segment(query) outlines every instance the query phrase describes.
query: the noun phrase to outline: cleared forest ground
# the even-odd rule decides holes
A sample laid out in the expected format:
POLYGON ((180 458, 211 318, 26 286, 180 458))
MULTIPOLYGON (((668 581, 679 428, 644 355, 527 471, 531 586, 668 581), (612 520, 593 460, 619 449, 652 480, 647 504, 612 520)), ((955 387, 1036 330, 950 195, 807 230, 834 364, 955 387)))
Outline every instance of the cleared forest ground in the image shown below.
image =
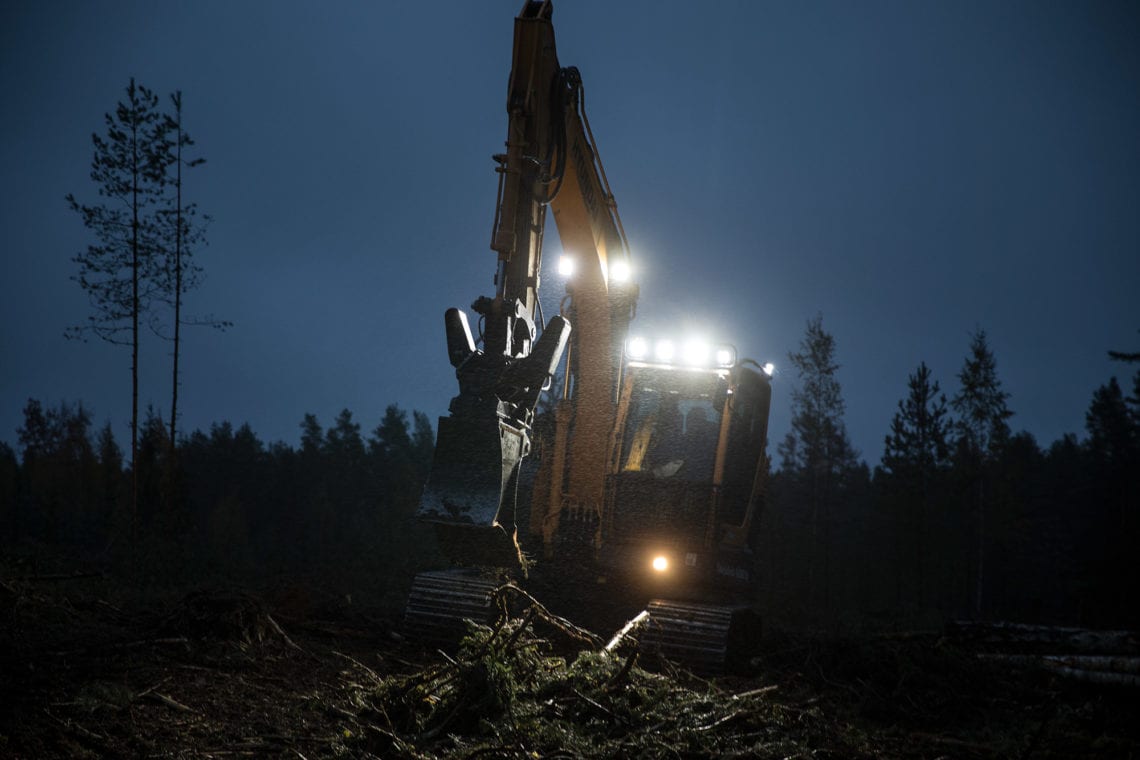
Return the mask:
POLYGON ((614 656, 583 650, 570 636, 531 614, 474 632, 460 652, 442 653, 396 638, 394 621, 330 596, 212 591, 148 600, 132 597, 106 578, 62 576, 0 578, 0 756, 17 758, 254 757, 556 758, 597 757, 918 758, 1140 758, 1140 698, 1135 691, 1069 682, 1049 673, 984 660, 934 634, 852 639, 789 634, 769 639, 747 673, 706 680, 664 663, 645 662, 622 648, 614 656))

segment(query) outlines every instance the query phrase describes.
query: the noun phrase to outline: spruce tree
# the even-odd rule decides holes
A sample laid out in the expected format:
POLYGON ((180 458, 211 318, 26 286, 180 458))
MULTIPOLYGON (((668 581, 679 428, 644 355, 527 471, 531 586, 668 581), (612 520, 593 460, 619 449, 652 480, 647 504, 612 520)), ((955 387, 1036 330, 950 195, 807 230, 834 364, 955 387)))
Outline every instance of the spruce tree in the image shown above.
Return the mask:
MULTIPOLYGON (((1095 391, 1086 416, 1088 466, 1092 479, 1091 493, 1087 497, 1085 518, 1093 527, 1088 571, 1093 579, 1090 603, 1095 624, 1132 626, 1140 622, 1140 612, 1136 611, 1140 596, 1140 571, 1135 567, 1135 548, 1140 539, 1140 458, 1140 427, 1136 423, 1136 407, 1131 408, 1117 380, 1113 377, 1095 391)), ((1140 373, 1138 373, 1136 390, 1140 392, 1140 373)))
POLYGON ((1009 395, 1002 388, 997 373, 996 360, 988 345, 985 330, 978 329, 971 338, 970 351, 958 376, 960 387, 952 402, 953 409, 958 415, 956 429, 959 445, 965 447, 966 454, 983 462, 992 462, 1009 436, 1010 431, 1007 421, 1013 414, 1006 405, 1009 395))
MULTIPOLYGON (((922 362, 908 380, 909 395, 898 403, 898 409, 891 423, 891 433, 886 438, 882 462, 886 478, 886 490, 909 514, 905 515, 913 528, 913 555, 916 573, 918 602, 921 607, 927 600, 928 531, 932 502, 932 492, 948 464, 950 424, 945 396, 941 394, 938 381, 932 381, 930 369, 922 362)), ((900 545, 896 549, 900 564, 896 569, 896 584, 902 581, 902 557, 905 553, 900 545)), ((902 534, 896 524, 896 539, 901 542, 902 534)))
POLYGON ((922 361, 914 374, 908 377, 908 398, 898 401, 898 409, 891 423, 891 433, 886 437, 883 464, 888 473, 900 479, 918 482, 948 464, 950 427, 946 400, 937 381, 931 381, 931 370, 922 361))
POLYGON ((807 572, 808 599, 812 602, 819 596, 825 609, 830 607, 831 528, 835 509, 840 500, 843 480, 858 467, 857 454, 850 443, 843 418, 845 407, 837 374, 840 365, 835 360, 835 338, 823 329, 821 314, 809 321, 798 352, 790 353, 789 360, 797 372, 798 384, 792 393, 792 428, 779 448, 782 459, 782 475, 791 487, 792 498, 807 506, 810 537, 807 572))
POLYGON ((985 562, 987 542, 986 514, 988 497, 986 484, 992 475, 993 466, 1011 435, 1007 420, 1013 415, 1007 405, 1008 394, 1002 389, 994 356, 988 345, 985 330, 979 329, 972 335, 969 353, 958 376, 960 387, 951 404, 958 417, 955 424, 957 462, 959 469, 966 477, 976 516, 976 542, 974 576, 973 613, 982 613, 985 593, 985 562))

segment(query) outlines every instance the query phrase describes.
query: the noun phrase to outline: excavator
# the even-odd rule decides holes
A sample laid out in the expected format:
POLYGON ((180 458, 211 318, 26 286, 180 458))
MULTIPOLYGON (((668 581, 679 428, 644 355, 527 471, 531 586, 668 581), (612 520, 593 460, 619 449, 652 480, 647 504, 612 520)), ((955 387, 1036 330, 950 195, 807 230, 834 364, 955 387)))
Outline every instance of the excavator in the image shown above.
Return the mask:
POLYGON ((558 64, 550 0, 527 0, 515 20, 512 63, 507 96, 508 128, 505 153, 495 155, 498 186, 490 248, 497 253, 494 295, 475 299, 476 333, 463 309, 451 308, 444 315, 447 350, 460 390, 439 422, 433 462, 416 517, 435 526, 442 551, 458 569, 420 573, 414 580, 405 615, 406 630, 426 638, 464 618, 485 618, 490 614, 489 594, 495 583, 477 568, 499 568, 522 575, 582 610, 624 603, 648 608, 649 620, 640 643, 671 658, 709 670, 723 668, 741 642, 756 635, 750 603, 754 586, 753 545, 764 495, 772 366, 738 358, 734 347, 675 337, 641 335, 631 331, 640 292, 632 277, 630 249, 585 111, 579 70, 558 64), (559 312, 545 321, 539 296, 544 231, 549 206, 564 250, 558 271, 568 279, 559 312))

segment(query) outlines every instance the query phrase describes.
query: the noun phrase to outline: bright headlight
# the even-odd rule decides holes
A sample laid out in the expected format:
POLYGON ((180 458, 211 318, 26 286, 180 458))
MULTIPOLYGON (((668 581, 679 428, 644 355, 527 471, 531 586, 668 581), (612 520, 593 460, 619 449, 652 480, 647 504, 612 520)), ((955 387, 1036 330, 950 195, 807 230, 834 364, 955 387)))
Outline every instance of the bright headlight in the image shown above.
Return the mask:
POLYGON ((675 348, 674 343, 670 340, 660 340, 656 342, 655 351, 655 356, 656 360, 664 363, 668 363, 672 361, 675 353, 675 348))
POLYGON ((685 343, 682 353, 682 357, 685 364, 693 366, 702 366, 708 363, 709 350, 709 346, 703 342, 698 340, 692 340, 685 343))
POLYGON ((718 367, 730 367, 735 363, 736 357, 736 351, 730 346, 718 346, 715 352, 715 361, 718 367))
POLYGON ((638 360, 644 359, 647 355, 649 351, 649 346, 647 341, 641 337, 634 337, 629 340, 627 344, 627 354, 631 359, 638 360))
POLYGON ((613 262, 610 267, 610 279, 617 283, 623 283, 629 281, 631 277, 631 268, 627 261, 619 259, 613 262))

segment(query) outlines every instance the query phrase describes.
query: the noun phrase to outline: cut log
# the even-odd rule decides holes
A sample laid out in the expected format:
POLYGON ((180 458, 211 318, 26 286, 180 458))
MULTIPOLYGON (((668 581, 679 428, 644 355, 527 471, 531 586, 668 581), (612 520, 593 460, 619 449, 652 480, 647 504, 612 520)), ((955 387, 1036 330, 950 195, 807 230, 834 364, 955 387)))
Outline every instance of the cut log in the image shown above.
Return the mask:
POLYGON ((1015 654, 980 654, 979 657, 988 661, 997 662, 1020 666, 1040 668, 1064 677, 1089 683, 1113 685, 1129 688, 1140 688, 1140 657, 1103 656, 1089 655, 1037 655, 1015 654))
POLYGON ((1002 622, 994 623, 971 621, 953 621, 947 624, 945 633, 948 639, 960 645, 988 652, 1047 654, 1131 655, 1140 657, 1140 633, 1133 631, 1094 630, 1081 628, 1044 626, 1002 622))

